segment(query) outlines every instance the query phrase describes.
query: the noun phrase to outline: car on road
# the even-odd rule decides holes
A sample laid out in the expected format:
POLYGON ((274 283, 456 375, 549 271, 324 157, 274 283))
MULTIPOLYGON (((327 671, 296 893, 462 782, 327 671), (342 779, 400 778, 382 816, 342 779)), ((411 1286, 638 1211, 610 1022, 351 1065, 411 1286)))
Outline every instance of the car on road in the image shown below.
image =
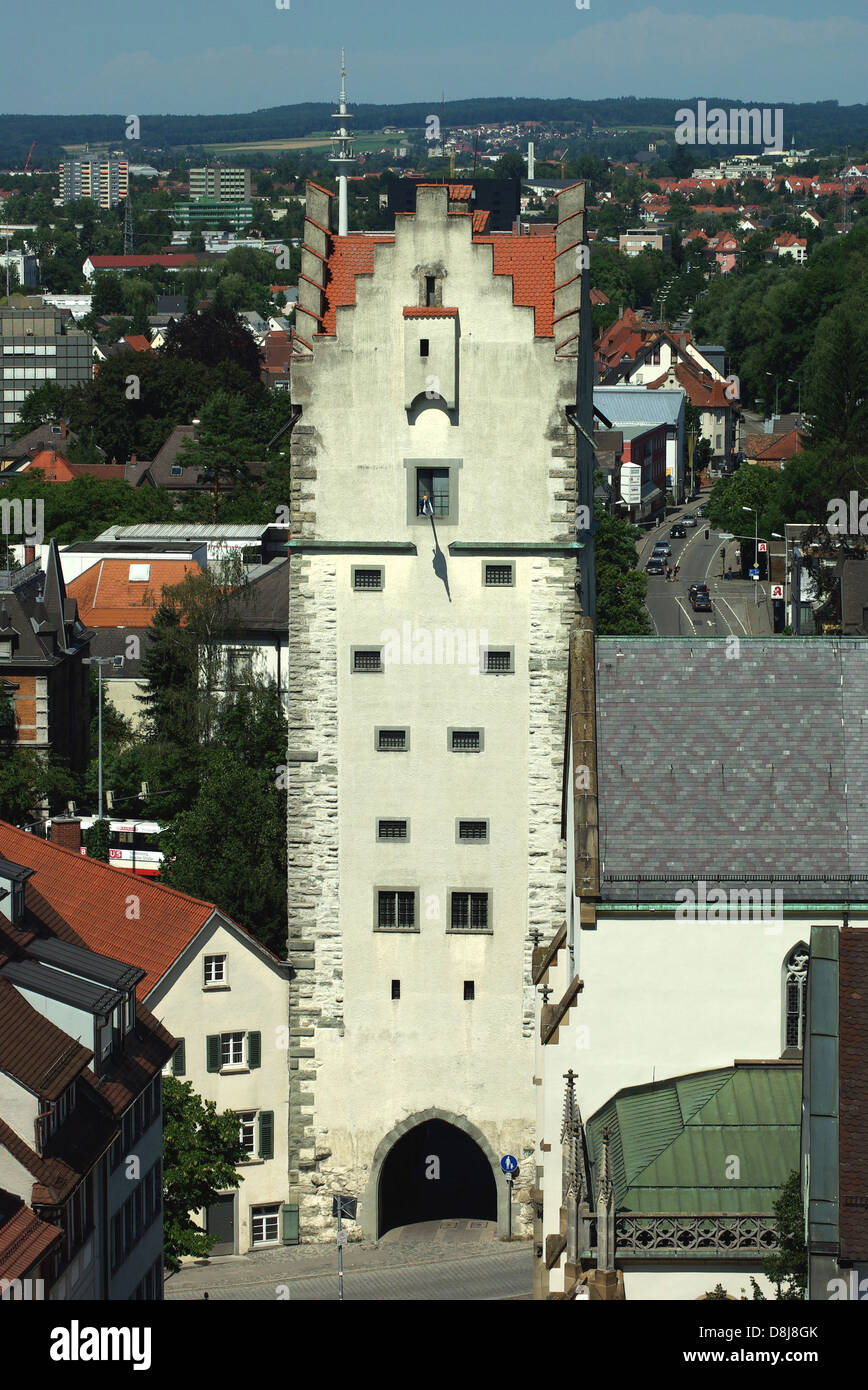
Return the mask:
POLYGON ((704 517, 706 513, 706 507, 704 503, 696 509, 695 514, 696 517, 704 517))
POLYGON ((684 527, 697 527, 697 516, 690 514, 682 517, 681 525, 684 527))
POLYGON ((682 539, 686 537, 686 532, 683 523, 676 523, 671 527, 669 535, 671 539, 682 539))
POLYGON ((648 561, 645 567, 646 573, 650 575, 662 575, 664 572, 663 560, 653 555, 648 561))
POLYGON ((694 611, 712 612, 712 605, 709 594, 706 592, 699 591, 693 595, 691 600, 694 611))
POLYGON ((671 553, 671 546, 668 541, 659 541, 655 543, 653 550, 653 555, 658 558, 668 557, 671 553))
POLYGON ((688 591, 688 597, 692 600, 697 593, 709 594, 708 586, 704 583, 696 583, 690 585, 688 591))

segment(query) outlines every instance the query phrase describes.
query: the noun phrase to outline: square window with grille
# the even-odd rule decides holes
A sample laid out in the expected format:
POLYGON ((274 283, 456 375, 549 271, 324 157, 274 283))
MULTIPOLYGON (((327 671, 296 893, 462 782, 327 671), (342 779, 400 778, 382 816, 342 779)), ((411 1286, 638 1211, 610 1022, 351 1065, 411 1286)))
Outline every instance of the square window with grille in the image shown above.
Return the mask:
POLYGON ((354 673, 373 672, 379 672, 383 670, 382 655, 382 649, 353 649, 353 669, 354 673))
POLYGON ((225 983, 226 979, 226 955, 221 955, 205 956, 204 963, 204 974, 205 984, 225 983))
POLYGON ((255 1112, 238 1113, 239 1127, 239 1139, 245 1153, 252 1156, 255 1152, 255 1112))
POLYGON ((222 1067, 243 1065, 243 1044, 244 1036, 243 1032, 225 1034, 221 1036, 221 1063, 222 1067))
POLYGON ((407 729, 377 729, 377 747, 379 751, 404 751, 407 747, 407 729))
POLYGON ((512 673, 512 652, 508 649, 487 649, 484 653, 483 668, 487 673, 512 673))
POLYGON ((411 929, 415 927, 415 892, 411 890, 379 890, 378 895, 378 927, 385 929, 411 929))
POLYGON ((485 892, 452 892, 451 925, 454 930, 486 930, 489 926, 489 894, 485 892))
POLYGON ((378 591, 383 590, 383 567, 356 567, 353 571, 353 588, 357 590, 378 591))
POLYGON ((251 1209, 251 1243, 253 1246, 276 1242, 279 1237, 280 1205, 275 1204, 269 1206, 255 1207, 251 1209))
POLYGON ((509 563, 496 563, 492 564, 486 563, 484 567, 485 585, 489 587, 508 586, 513 585, 513 565, 509 563))
POLYGON ((383 819, 377 821, 377 837, 381 840, 408 840, 408 821, 404 819, 383 819))
POLYGON ((417 509, 419 514, 427 514, 426 499, 432 507, 434 517, 444 517, 449 515, 449 468, 425 468, 416 469, 417 493, 417 509))
POLYGON ((453 751, 470 752, 481 752, 482 742, 481 731, 477 729, 463 730, 453 729, 451 733, 451 746, 453 751))
POLYGON ((458 823, 458 840, 464 842, 487 842, 489 837, 489 824, 487 820, 461 819, 458 823))

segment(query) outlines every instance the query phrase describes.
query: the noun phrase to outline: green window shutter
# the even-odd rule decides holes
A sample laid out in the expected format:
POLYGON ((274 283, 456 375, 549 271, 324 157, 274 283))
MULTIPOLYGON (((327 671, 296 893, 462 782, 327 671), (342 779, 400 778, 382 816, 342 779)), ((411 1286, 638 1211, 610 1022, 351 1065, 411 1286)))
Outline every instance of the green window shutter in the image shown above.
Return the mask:
POLYGON ((172 1074, 176 1076, 182 1076, 186 1074, 185 1055, 185 1041, 182 1037, 176 1040, 178 1045, 172 1059, 172 1074))
POLYGON ((220 1035, 209 1035, 206 1040, 207 1048, 207 1068, 208 1072, 219 1072, 221 1065, 221 1040, 220 1035))
POLYGON ((282 1244, 287 1245, 299 1245, 299 1209, 297 1204, 284 1204, 281 1209, 282 1225, 282 1244))
POLYGON ((274 1112, 260 1112, 259 1119, 259 1157, 263 1159, 274 1158, 274 1112))
POLYGON ((257 1032, 250 1032, 248 1035, 248 1066, 252 1069, 261 1067, 261 1033, 257 1032))

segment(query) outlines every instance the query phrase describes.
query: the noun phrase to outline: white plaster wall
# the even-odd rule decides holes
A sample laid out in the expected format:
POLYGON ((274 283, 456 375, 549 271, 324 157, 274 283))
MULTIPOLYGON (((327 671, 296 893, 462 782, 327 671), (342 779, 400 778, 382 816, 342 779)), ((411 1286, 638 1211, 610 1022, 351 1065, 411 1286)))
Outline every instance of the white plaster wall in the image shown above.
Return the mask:
MULTIPOLYGON (((701 1299, 703 1295, 713 1290, 718 1283, 735 1299, 740 1300, 744 1294, 752 1302, 753 1292, 750 1281, 752 1276, 768 1298, 774 1299, 774 1287, 768 1279, 757 1267, 725 1261, 716 1264, 711 1261, 701 1267, 686 1267, 673 1261, 667 1268, 663 1263, 652 1269, 624 1267, 624 1287, 626 1301, 680 1301, 701 1299)), ((708 1347, 732 1346, 717 1339, 709 1338, 707 1342, 708 1347)))
MULTIPOLYGON (((466 1116, 484 1132, 496 1154, 515 1151, 531 1177, 535 1094, 527 929, 537 923, 547 937, 563 910, 560 810, 567 639, 574 603, 572 572, 561 558, 515 556, 515 587, 483 589, 481 555, 449 555, 450 541, 549 543, 570 529, 558 470, 575 464, 553 455, 553 432, 566 424, 558 403, 574 399, 575 363, 555 361, 553 339, 534 339, 534 310, 512 306, 512 278, 491 274, 492 247, 471 243, 469 218, 441 216, 421 189, 415 218, 399 219, 396 242, 375 247, 375 275, 356 278, 356 307, 337 310, 337 339, 317 343, 314 363, 299 370, 294 390, 314 431, 313 479, 302 484, 302 509, 318 539, 373 542, 414 541, 418 554, 306 555, 312 657, 308 676, 319 701, 305 726, 305 744, 319 750, 319 763, 293 773, 301 799, 297 816, 290 789, 290 864, 298 853, 292 826, 309 817, 323 887, 303 936, 315 938, 316 964, 301 986, 302 999, 316 1011, 314 1122, 301 1162, 323 1155, 321 1172, 361 1193, 375 1148, 400 1120, 431 1106, 466 1116), (418 267, 443 264, 442 305, 458 307, 458 423, 439 408, 426 408, 411 425, 404 407, 405 305, 418 305, 418 267), (351 646, 380 646, 406 622, 415 630, 461 629, 467 640, 514 648, 513 675, 474 674, 468 666, 397 664, 378 674, 351 674, 351 646), (458 476, 458 525, 435 524, 448 572, 449 595, 433 570, 434 540, 430 521, 408 523, 406 459, 463 460, 458 476), (420 933, 374 932, 375 887, 419 888, 420 933), (491 890, 493 936, 448 935, 448 889, 491 890), (485 750, 476 755, 447 752, 448 727, 484 727, 485 750), (381 594, 352 592, 351 564, 384 564, 386 586, 381 594), (490 845, 455 845, 456 816, 490 819, 490 845), (374 729, 408 725, 411 749, 405 753, 375 753, 374 729), (376 817, 409 818, 410 843, 376 843, 376 817), (322 846, 337 844, 337 883, 322 846), (465 978, 477 984, 474 1002, 462 999, 465 978), (391 979, 401 979, 401 1000, 391 1000, 391 979)), ((434 338, 430 320, 419 319, 417 336, 434 338)), ((316 1214, 302 1203, 302 1223, 309 1230, 316 1214)))
POLYGON ((238 1190, 237 1250, 241 1254, 250 1247, 250 1207, 287 1201, 287 1101, 288 991, 286 978, 217 918, 196 937, 194 950, 186 953, 143 1002, 174 1035, 185 1040, 186 1070, 177 1080, 192 1082, 195 1093, 216 1103, 218 1111, 274 1111, 274 1158, 243 1163, 239 1169, 244 1179, 238 1190), (222 1075, 207 1072, 206 1036, 235 1031, 261 1032, 261 1067, 222 1075), (226 954, 229 989, 203 988, 205 955, 226 954))

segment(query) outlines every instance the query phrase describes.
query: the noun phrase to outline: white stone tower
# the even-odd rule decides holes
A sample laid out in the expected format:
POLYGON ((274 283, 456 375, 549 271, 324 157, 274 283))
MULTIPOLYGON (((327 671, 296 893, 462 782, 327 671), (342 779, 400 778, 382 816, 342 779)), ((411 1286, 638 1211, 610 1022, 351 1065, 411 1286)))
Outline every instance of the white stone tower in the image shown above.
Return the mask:
POLYGON ((290 605, 289 952, 291 963, 290 1200, 299 1200, 302 1239, 331 1232, 331 1194, 342 1191, 361 1197, 360 1220, 368 1233, 439 1216, 496 1219, 505 1230, 507 1190, 498 1161, 507 1152, 519 1158, 517 1229, 526 1225, 534 1138, 532 940, 534 929, 548 940, 563 914, 565 853, 560 834, 568 641, 581 587, 592 593, 593 577, 575 530, 576 502, 591 500, 589 295, 579 250, 584 240, 584 185, 563 190, 556 234, 488 233, 485 216, 444 185, 418 187, 415 214, 396 217, 395 233, 331 234, 331 193, 309 183, 292 375, 294 401, 302 408, 292 442, 290 605))

